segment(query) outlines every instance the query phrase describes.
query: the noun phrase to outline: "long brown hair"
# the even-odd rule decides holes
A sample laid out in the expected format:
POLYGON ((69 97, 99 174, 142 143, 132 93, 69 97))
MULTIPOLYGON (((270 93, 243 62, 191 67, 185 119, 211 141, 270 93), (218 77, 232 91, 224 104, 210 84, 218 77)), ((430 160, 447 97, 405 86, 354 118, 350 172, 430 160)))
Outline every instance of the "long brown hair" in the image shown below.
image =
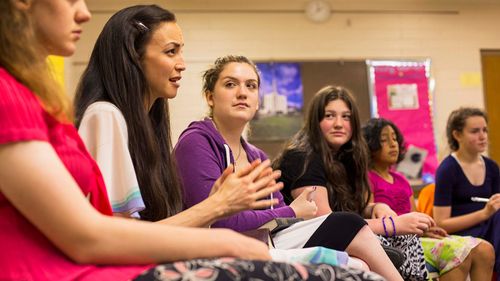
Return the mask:
POLYGON ((96 42, 87 67, 83 74, 75 96, 76 122, 78 127, 85 111, 93 103, 99 101, 107 101, 117 106, 124 116, 127 126, 129 142, 129 149, 146 209, 140 213, 142 219, 156 221, 174 215, 182 210, 182 194, 172 150, 168 103, 166 99, 160 98, 155 101, 148 113, 144 106, 144 100, 148 97, 149 85, 146 79, 141 63, 147 45, 156 29, 163 23, 176 21, 174 14, 156 5, 139 5, 123 9, 112 16, 103 29, 96 42))
POLYGON ((15 7, 13 1, 5 0, 0 2, 0 65, 4 68, 20 82, 32 91, 41 101, 45 109, 53 116, 61 121, 69 121, 71 114, 71 105, 62 88, 55 79, 46 61, 44 56, 40 55, 40 44, 36 38, 30 18, 26 13, 15 7))
POLYGON ((307 110, 305 124, 297 134, 289 140, 284 149, 273 163, 274 168, 279 167, 285 153, 298 151, 306 154, 306 160, 301 174, 297 175, 296 179, 302 177, 307 169, 314 153, 319 154, 322 158, 327 179, 326 189, 327 188, 330 206, 333 211, 349 211, 361 214, 369 202, 370 190, 367 177, 368 161, 368 151, 367 146, 362 136, 358 109, 354 99, 346 88, 335 86, 326 86, 316 93, 309 105, 307 110), (329 146, 321 131, 320 124, 325 115, 325 109, 328 103, 337 100, 343 100, 351 111, 352 138, 335 152, 329 146))

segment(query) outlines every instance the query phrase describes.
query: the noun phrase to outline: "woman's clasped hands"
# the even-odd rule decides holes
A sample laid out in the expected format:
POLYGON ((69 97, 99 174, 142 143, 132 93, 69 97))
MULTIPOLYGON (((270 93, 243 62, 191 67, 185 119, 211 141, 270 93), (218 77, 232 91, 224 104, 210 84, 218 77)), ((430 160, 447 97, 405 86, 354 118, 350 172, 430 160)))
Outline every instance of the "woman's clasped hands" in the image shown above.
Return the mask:
POLYGON ((262 209, 267 208, 278 203, 278 199, 262 199, 265 198, 273 198, 269 195, 280 190, 284 185, 280 182, 275 181, 280 177, 281 172, 277 170, 273 171, 268 160, 263 161, 255 160, 249 165, 233 173, 233 166, 229 165, 224 171, 214 184, 210 193, 210 199, 219 201, 218 207, 221 207, 222 216, 228 216, 243 210, 254 209, 262 209))

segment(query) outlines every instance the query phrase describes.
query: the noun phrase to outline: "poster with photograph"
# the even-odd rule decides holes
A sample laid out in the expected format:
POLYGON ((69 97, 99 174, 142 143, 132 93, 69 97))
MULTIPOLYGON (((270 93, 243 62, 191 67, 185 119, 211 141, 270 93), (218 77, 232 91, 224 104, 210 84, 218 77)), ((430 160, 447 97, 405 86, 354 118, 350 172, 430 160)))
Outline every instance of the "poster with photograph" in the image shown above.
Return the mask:
POLYGON ((390 120, 398 126, 405 138, 405 142, 409 147, 408 159, 409 163, 404 163, 399 168, 411 178, 420 178, 425 182, 433 181, 437 166, 437 152, 432 119, 432 98, 429 80, 430 66, 430 59, 421 61, 368 61, 370 80, 371 80, 372 112, 372 117, 380 117, 390 120))
POLYGON ((413 83, 411 84, 393 84, 387 86, 388 102, 389 102, 388 107, 391 110, 414 109, 419 109, 417 84, 413 83))
POLYGON ((249 140, 265 141, 272 140, 281 140, 288 139, 299 130, 302 124, 303 93, 303 89, 301 77, 300 64, 296 63, 280 63, 272 62, 270 63, 257 63, 257 67, 261 74, 261 83, 259 95, 260 104, 258 112, 250 124, 250 129, 249 140))

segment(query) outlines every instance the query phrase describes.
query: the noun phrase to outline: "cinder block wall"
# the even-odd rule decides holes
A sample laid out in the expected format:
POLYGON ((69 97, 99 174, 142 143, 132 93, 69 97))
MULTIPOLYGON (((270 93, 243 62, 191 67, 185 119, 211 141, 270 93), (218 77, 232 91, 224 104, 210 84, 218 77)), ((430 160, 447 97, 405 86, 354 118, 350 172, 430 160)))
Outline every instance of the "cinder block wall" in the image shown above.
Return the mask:
POLYGON ((85 67, 94 42, 107 19, 120 8, 139 3, 155 3, 175 12, 184 34, 187 69, 184 74, 178 96, 171 102, 174 143, 180 133, 192 120, 201 118, 207 109, 201 95, 201 73, 216 57, 227 54, 243 54, 253 59, 264 60, 286 60, 387 59, 411 59, 430 58, 432 62, 432 75, 435 80, 434 105, 434 123, 440 157, 446 153, 445 124, 449 112, 462 105, 485 106, 481 83, 464 83, 461 78, 479 75, 481 71, 480 49, 500 49, 500 2, 493 0, 379 0, 329 0, 334 11, 332 17, 325 23, 314 23, 307 19, 303 12, 307 0, 259 0, 255 1, 207 0, 138 1, 126 0, 87 0, 88 5, 93 15, 92 21, 84 25, 84 31, 77 53, 66 61, 67 88, 72 95, 79 78, 85 67))

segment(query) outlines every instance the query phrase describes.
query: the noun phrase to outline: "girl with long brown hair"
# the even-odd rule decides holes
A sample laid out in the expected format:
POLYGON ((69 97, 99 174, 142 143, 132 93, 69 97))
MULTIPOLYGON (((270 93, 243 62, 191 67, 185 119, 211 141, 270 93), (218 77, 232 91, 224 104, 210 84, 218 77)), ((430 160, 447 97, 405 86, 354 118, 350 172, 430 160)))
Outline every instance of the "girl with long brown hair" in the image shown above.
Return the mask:
POLYGON ((367 176, 368 166, 368 150, 362 135, 358 109, 354 98, 346 88, 335 86, 326 86, 315 94, 308 107, 304 125, 298 133, 288 141, 280 155, 274 161, 273 166, 281 170, 282 174, 281 179, 284 184, 283 192, 287 198, 295 198, 312 186, 316 187, 316 195, 314 199, 318 207, 318 216, 334 212, 344 211, 357 213, 363 216, 374 233, 378 234, 383 244, 397 248, 404 252, 406 260, 399 269, 405 280, 424 280, 426 276, 425 264, 422 247, 415 234, 419 235, 434 224, 432 219, 424 214, 414 213, 398 216, 386 204, 378 203, 370 203, 371 194, 367 176), (385 225, 383 217, 387 216, 392 219, 385 225))

